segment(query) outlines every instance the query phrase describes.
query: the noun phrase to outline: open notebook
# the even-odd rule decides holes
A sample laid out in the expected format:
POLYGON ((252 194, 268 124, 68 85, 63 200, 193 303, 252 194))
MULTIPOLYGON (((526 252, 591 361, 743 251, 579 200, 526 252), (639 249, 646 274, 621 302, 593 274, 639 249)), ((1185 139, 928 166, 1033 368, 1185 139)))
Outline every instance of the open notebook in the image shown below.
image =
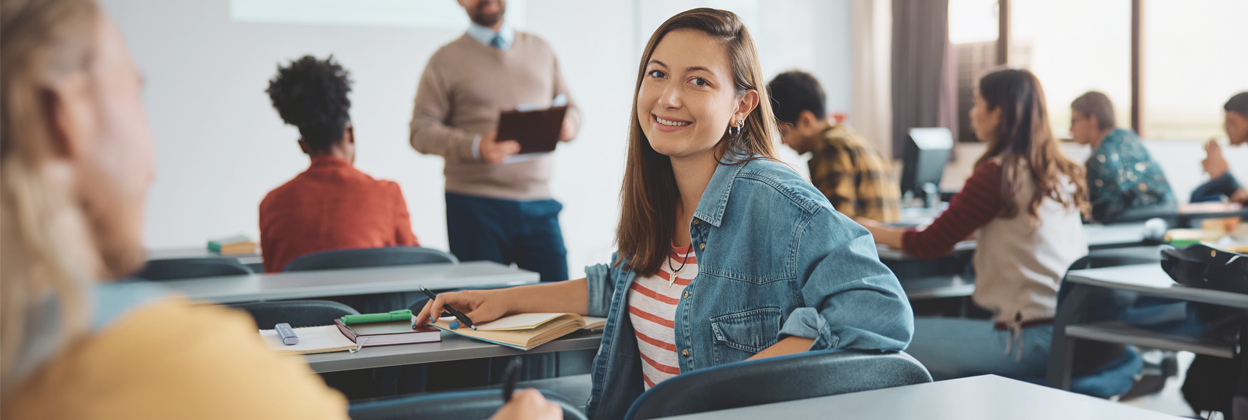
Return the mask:
POLYGON ((465 336, 526 351, 573 332, 584 329, 589 330, 603 329, 607 318, 585 317, 571 313, 531 313, 510 316, 486 323, 477 325, 477 330, 462 326, 453 330, 449 328, 449 322, 454 321, 454 317, 444 317, 432 325, 437 328, 465 336))
POLYGON ((360 347, 345 335, 334 325, 326 326, 292 328, 299 339, 299 343, 294 345, 286 345, 282 343, 275 330, 260 330, 260 336, 269 348, 280 353, 295 354, 309 354, 333 352, 347 350, 356 350, 360 347))

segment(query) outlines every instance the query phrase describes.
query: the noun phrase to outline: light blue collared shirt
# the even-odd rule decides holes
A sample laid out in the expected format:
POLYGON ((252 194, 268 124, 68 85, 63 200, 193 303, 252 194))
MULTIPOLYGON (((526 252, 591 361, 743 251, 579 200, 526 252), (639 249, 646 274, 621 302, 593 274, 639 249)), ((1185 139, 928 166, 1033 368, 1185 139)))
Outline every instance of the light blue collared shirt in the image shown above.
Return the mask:
POLYGON ((486 46, 491 46, 492 42, 496 35, 501 36, 502 40, 501 46, 499 49, 504 51, 508 50, 513 43, 515 38, 515 30, 505 19, 497 33, 491 29, 482 25, 472 22, 467 30, 467 34, 475 40, 486 46))

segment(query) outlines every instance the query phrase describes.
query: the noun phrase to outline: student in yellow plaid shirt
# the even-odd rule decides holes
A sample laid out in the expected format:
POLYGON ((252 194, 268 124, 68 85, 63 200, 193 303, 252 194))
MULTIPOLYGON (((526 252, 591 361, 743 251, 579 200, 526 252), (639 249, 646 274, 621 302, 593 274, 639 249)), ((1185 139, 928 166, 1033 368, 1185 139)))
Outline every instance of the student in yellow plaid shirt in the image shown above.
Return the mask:
POLYGON ((900 188, 888 161, 866 141, 845 124, 833 124, 826 119, 825 96, 819 82, 812 76, 798 70, 777 75, 768 85, 776 118, 779 122, 783 142, 800 154, 812 153, 809 165, 812 182, 828 199, 836 210, 850 218, 865 218, 884 223, 895 221, 900 217, 900 188))

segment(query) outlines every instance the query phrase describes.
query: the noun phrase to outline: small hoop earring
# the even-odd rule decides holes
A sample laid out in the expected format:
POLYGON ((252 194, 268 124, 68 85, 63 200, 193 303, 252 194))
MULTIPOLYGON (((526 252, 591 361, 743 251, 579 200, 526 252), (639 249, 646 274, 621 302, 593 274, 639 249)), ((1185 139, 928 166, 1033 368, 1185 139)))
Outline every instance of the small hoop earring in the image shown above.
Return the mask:
POLYGON ((737 137, 741 132, 744 125, 744 120, 737 120, 735 125, 730 125, 727 131, 729 136, 733 137, 737 137))

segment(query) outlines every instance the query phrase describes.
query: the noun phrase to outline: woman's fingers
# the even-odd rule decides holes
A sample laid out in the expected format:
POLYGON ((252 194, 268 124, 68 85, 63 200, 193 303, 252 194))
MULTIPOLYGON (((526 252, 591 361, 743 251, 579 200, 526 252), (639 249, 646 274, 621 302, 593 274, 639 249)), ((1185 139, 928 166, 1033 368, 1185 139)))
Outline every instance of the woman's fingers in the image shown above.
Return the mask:
POLYGON ((418 314, 414 323, 415 326, 420 326, 427 325, 431 321, 430 311, 433 301, 429 299, 418 314))

